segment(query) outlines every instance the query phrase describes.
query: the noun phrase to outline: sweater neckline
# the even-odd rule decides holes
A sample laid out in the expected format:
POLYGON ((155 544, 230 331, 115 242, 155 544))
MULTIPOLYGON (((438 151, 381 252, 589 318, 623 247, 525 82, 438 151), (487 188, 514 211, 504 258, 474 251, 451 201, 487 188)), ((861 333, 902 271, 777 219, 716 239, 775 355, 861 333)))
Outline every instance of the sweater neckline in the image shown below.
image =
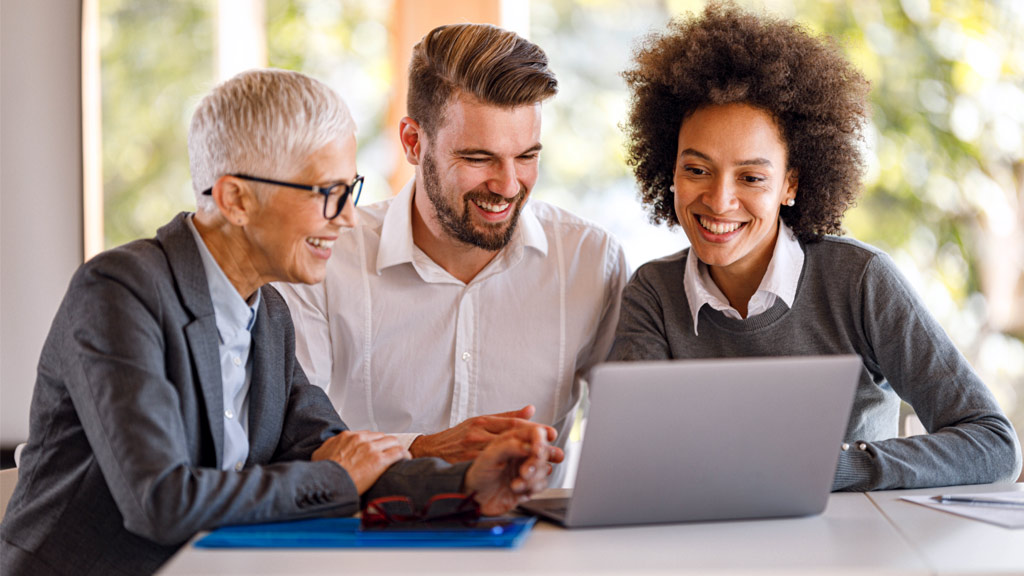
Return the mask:
MULTIPOLYGON (((751 318, 741 319, 730 318, 706 304, 702 306, 699 312, 699 322, 707 321, 717 327, 730 332, 739 333, 748 333, 757 331, 771 326, 785 317, 790 310, 798 307, 800 303, 808 269, 812 264, 812 259, 807 256, 807 252, 803 242, 800 242, 801 249, 804 251, 805 257, 793 301, 793 308, 789 307, 781 298, 777 298, 773 306, 764 312, 751 318)), ((683 261, 685 267, 685 257, 683 261)))

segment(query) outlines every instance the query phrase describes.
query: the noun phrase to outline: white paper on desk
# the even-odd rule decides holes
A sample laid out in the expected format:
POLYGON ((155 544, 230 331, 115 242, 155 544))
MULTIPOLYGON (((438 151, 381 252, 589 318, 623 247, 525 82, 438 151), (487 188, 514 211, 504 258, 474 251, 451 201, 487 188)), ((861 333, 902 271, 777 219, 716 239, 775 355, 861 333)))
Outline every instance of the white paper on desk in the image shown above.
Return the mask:
MULTIPOLYGON (((934 509, 993 524, 1007 528, 1016 529, 1024 528, 1024 508, 1004 506, 945 502, 941 503, 934 500, 932 496, 906 496, 901 499, 934 509)), ((958 497, 996 498, 1017 501, 1024 499, 1024 492, 1012 491, 1012 492, 965 494, 955 494, 958 497)))

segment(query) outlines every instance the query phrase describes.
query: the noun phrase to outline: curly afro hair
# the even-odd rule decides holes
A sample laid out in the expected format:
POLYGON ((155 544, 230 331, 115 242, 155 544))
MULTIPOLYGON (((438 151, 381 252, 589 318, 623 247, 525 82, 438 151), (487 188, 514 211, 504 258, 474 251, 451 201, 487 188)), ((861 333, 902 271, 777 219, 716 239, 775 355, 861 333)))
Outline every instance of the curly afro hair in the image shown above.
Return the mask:
POLYGON ((678 224, 673 195, 669 188, 673 181, 679 131, 683 120, 702 107, 740 102, 764 110, 775 119, 788 153, 789 168, 797 170, 799 181, 798 203, 793 207, 781 206, 781 217, 803 242, 812 242, 827 234, 842 234, 842 216, 854 203, 860 189, 863 172, 862 152, 859 143, 867 116, 868 81, 847 61, 833 39, 816 37, 795 22, 751 14, 728 2, 714 1, 700 15, 674 19, 665 31, 644 36, 635 50, 633 66, 622 73, 631 91, 629 116, 624 128, 627 139, 627 160, 638 181, 640 197, 654 223, 678 224))

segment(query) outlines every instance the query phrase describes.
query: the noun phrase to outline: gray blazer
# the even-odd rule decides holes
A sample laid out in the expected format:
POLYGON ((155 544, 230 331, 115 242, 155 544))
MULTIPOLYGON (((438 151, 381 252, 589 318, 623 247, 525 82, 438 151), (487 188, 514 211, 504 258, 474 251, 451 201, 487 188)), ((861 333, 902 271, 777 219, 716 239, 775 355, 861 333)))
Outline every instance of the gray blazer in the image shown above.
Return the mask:
MULTIPOLYGON (((136 574, 153 572, 196 532, 222 525, 353 514, 361 504, 358 492, 345 470, 333 462, 308 462, 313 451, 326 439, 346 429, 323 391, 309 384, 294 355, 294 333, 287 307, 275 289, 264 285, 252 342, 253 365, 249 401, 250 453, 243 471, 220 471, 223 449, 222 387, 214 312, 200 254, 182 213, 159 230, 155 239, 137 241, 96 256, 77 270, 52 325, 40 359, 32 403, 29 441, 22 455, 18 484, 0 528, 0 571, 4 574, 136 574)), ((451 466, 430 458, 394 464, 363 498, 405 493, 420 501, 435 493, 460 491, 466 465, 451 466)))

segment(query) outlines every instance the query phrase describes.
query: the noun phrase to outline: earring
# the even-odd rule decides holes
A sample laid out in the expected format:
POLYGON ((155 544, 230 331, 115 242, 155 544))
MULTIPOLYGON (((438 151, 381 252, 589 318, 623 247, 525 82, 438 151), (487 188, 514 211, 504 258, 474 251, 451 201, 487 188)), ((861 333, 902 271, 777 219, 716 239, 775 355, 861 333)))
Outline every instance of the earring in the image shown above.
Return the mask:
POLYGON ((674 194, 676 192, 676 188, 674 185, 670 185, 670 189, 669 187, 670 192, 674 194))
POLYGON ((794 198, 791 198, 786 201, 786 205, 789 207, 791 207, 795 206, 796 203, 794 198))

